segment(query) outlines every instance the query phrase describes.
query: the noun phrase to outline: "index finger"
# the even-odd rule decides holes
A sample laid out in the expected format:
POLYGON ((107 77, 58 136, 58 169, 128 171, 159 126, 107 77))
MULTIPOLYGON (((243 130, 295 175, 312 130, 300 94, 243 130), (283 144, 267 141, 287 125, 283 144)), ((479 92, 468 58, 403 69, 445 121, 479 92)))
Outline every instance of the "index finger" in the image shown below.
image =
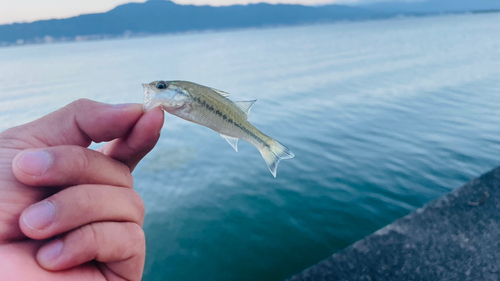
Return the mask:
POLYGON ((160 136, 160 131, 163 125, 164 119, 164 113, 160 108, 156 108, 144 114, 136 123, 130 133, 122 138, 116 139, 111 142, 106 143, 99 151, 112 158, 126 164, 132 172, 135 167, 144 156, 151 151, 156 144, 160 136))

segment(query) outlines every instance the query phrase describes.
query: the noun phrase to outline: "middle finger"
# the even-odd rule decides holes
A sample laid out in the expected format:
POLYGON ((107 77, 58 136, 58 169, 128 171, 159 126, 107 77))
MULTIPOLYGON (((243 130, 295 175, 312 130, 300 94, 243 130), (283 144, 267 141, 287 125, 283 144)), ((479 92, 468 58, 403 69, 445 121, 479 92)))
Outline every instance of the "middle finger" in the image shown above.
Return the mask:
POLYGON ((31 186, 63 186, 83 184, 99 184, 120 186, 133 188, 133 179, 129 169, 126 165, 99 152, 79 146, 66 145, 41 149, 30 149, 22 151, 14 158, 12 166, 14 174, 19 181, 31 186))

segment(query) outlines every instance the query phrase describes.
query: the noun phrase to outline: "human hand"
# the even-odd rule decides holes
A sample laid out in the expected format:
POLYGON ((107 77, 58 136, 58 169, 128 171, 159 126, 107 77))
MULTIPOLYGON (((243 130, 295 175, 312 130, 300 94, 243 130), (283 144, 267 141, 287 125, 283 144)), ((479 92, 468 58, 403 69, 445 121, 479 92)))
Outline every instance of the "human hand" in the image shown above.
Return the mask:
POLYGON ((144 114, 139 104, 114 106, 80 99, 59 110, 30 123, 10 129, 0 133, 0 276, 5 280, 141 280, 145 254, 145 241, 142 229, 144 206, 140 196, 132 190, 133 184, 131 173, 135 166, 156 145, 163 122, 163 111, 156 109, 144 114), (93 142, 110 141, 97 151, 86 149, 93 142))

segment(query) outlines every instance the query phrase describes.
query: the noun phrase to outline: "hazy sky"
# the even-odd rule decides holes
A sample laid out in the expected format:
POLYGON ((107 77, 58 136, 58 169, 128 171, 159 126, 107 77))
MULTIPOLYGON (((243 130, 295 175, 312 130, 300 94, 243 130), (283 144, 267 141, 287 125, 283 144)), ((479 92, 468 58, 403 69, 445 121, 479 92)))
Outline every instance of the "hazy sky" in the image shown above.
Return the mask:
MULTIPOLYGON (((0 24, 4 24, 16 22, 30 22, 41 19, 64 18, 75 16, 80 14, 102 12, 108 11, 118 5, 130 2, 144 2, 147 0, 42 0, 0 0, 0 24)), ((263 2, 272 3, 289 3, 311 5, 316 4, 329 3, 355 2, 359 0, 173 0, 179 4, 211 5, 215 6, 237 4, 242 4, 263 2)))

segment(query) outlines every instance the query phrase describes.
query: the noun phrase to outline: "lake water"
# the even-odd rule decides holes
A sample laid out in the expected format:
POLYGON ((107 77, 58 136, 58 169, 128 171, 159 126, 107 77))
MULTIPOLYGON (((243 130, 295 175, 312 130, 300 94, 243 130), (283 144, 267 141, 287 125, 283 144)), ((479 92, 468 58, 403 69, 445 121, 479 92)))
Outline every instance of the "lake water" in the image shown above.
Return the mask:
POLYGON ((159 144, 134 171, 136 188, 146 203, 147 258, 144 276, 146 280, 281 280, 327 257, 431 200, 500 164, 500 13, 492 13, 388 20, 177 35, 90 42, 0 48, 0 130, 30 121, 82 97, 113 103, 142 101, 142 83, 160 79, 192 81, 229 92, 234 100, 258 99, 248 119, 258 128, 288 146, 297 155, 294 159, 281 162, 275 180, 256 149, 242 140, 237 154, 217 133, 167 114, 159 144))

